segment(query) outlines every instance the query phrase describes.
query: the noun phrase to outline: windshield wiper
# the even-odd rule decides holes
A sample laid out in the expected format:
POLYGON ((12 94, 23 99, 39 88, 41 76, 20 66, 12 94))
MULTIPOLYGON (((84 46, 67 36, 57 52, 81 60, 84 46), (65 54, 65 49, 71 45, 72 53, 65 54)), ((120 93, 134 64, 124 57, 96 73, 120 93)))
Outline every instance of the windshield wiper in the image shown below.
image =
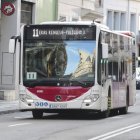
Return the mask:
POLYGON ((49 78, 47 79, 40 80, 34 81, 24 81, 24 85, 29 87, 42 86, 80 86, 84 88, 89 87, 91 87, 93 84, 93 82, 89 81, 82 81, 74 79, 57 78, 49 78))
POLYGON ((44 80, 30 81, 24 82, 25 86, 31 87, 40 86, 56 86, 58 82, 58 80, 56 79, 46 79, 48 80, 44 79, 46 80, 42 79, 44 80))
POLYGON ((84 82, 77 80, 69 80, 69 82, 73 85, 77 85, 77 84, 81 86, 82 87, 87 87, 87 86, 86 82, 84 82))
POLYGON ((66 78, 59 78, 59 82, 62 83, 66 84, 64 83, 66 83, 70 86, 79 86, 79 85, 83 87, 87 87, 87 86, 86 82, 83 82, 79 80, 66 78))

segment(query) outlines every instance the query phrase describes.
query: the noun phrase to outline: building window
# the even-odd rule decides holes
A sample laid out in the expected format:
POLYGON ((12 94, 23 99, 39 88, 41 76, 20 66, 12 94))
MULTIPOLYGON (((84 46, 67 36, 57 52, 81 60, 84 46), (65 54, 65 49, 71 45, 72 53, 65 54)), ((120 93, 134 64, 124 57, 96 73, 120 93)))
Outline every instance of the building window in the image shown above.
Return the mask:
POLYGON ((99 6, 102 7, 102 0, 99 0, 99 6))
POLYGON ((126 30, 126 13, 121 13, 120 22, 120 30, 126 30))
POLYGON ((95 2, 95 7, 99 7, 98 8, 102 7, 102 0, 90 0, 95 2))
POLYGON ((136 32, 136 14, 131 14, 130 17, 130 31, 134 32, 135 34, 136 32))
POLYGON ((22 2, 21 5, 21 23, 24 24, 31 24, 32 22, 32 11, 33 3, 27 2, 22 2))
POLYGON ((120 28, 120 17, 119 12, 114 12, 114 22, 113 29, 115 30, 119 30, 120 28))
POLYGON ((107 26, 111 28, 109 29, 116 30, 126 30, 126 13, 119 11, 108 11, 107 14, 107 26))
POLYGON ((111 29, 113 29, 113 12, 112 11, 108 11, 107 16, 107 26, 111 29))

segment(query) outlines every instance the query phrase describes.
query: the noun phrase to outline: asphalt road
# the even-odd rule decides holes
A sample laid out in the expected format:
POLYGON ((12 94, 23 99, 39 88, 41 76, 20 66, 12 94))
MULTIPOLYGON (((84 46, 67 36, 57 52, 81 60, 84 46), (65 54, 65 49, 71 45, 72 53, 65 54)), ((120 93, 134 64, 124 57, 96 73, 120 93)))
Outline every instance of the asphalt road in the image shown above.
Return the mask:
POLYGON ((137 91, 137 99, 136 104, 132 107, 129 108, 129 113, 126 115, 122 115, 112 116, 108 118, 104 119, 98 119, 98 117, 94 117, 91 115, 78 115, 74 114, 70 116, 62 116, 58 114, 44 114, 44 115, 43 119, 39 120, 33 120, 31 112, 20 112, 0 115, 0 140, 140 140, 140 91, 137 91))

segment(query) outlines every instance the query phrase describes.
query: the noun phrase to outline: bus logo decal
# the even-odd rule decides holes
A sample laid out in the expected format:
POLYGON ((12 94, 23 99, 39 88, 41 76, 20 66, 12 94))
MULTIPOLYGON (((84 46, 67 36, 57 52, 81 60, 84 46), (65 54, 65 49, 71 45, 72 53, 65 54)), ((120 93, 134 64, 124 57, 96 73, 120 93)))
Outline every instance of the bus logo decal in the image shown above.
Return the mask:
POLYGON ((60 95, 56 95, 55 98, 56 101, 60 102, 61 100, 62 99, 60 95))
POLYGON ((35 105, 36 107, 40 107, 38 106, 43 107, 47 107, 48 105, 48 103, 46 102, 36 102, 35 105))

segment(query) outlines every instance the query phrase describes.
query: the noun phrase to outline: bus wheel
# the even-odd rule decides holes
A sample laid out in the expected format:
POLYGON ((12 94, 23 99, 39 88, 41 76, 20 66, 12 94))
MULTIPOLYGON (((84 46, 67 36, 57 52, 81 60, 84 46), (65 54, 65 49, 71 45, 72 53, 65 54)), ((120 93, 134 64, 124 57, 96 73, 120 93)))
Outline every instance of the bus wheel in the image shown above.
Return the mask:
POLYGON ((127 114, 128 110, 128 108, 126 107, 121 108, 119 109, 119 113, 120 115, 125 114, 127 114))
POLYGON ((109 117, 110 113, 110 112, 109 108, 108 110, 101 112, 101 116, 102 118, 106 118, 109 117))
POLYGON ((108 100, 108 106, 106 111, 101 112, 102 116, 101 114, 102 118, 106 118, 110 116, 110 112, 111 104, 111 95, 109 91, 108 100))
POLYGON ((119 109, 119 114, 127 114, 128 112, 128 104, 126 104, 126 106, 122 108, 119 109))
POLYGON ((32 113, 34 119, 41 119, 43 116, 43 111, 35 110, 33 110, 32 113))
POLYGON ((118 109, 114 109, 112 110, 111 111, 111 116, 115 116, 118 115, 119 110, 118 109))

